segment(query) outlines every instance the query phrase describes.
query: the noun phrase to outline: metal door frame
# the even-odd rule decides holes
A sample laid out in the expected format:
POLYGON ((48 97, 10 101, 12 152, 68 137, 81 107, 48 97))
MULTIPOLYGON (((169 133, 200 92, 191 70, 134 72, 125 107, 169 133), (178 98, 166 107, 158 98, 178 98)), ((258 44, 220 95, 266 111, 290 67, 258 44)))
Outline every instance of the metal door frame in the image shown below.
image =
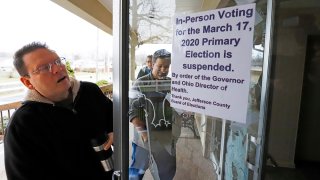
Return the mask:
MULTIPOLYGON (((115 149, 114 153, 115 165, 115 169, 116 173, 120 179, 128 179, 129 155, 129 126, 127 113, 128 109, 129 73, 129 4, 129 0, 122 0, 118 1, 113 1, 113 65, 113 110, 114 126, 113 124, 114 132, 114 145, 115 149)), ((263 72, 262 87, 259 119, 258 138, 257 136, 258 141, 255 162, 256 162, 254 174, 254 179, 262 179, 261 172, 264 162, 266 126, 268 105, 270 77, 272 41, 271 42, 272 37, 274 10, 274 0, 267 0, 267 12, 266 23, 265 44, 264 57, 263 72)), ((224 162, 220 161, 220 166, 224 162)), ((221 161, 225 159, 220 157, 221 161)), ((224 146, 224 142, 220 144, 224 146)))
POLYGON ((129 125, 127 113, 128 111, 128 97, 129 83, 128 85, 129 77, 129 28, 129 0, 120 0, 118 1, 113 1, 113 109, 113 115, 114 141, 115 179, 128 179, 129 155, 129 125))
POLYGON ((269 95, 270 75, 271 71, 272 55, 272 42, 274 26, 274 20, 275 4, 274 0, 267 0, 266 28, 264 52, 263 71, 262 81, 261 96, 260 109, 259 120, 260 122, 258 128, 257 143, 255 161, 256 165, 255 165, 257 169, 254 171, 254 175, 253 179, 262 179, 262 173, 264 165, 266 154, 265 150, 267 121, 268 112, 269 104, 268 106, 269 95))

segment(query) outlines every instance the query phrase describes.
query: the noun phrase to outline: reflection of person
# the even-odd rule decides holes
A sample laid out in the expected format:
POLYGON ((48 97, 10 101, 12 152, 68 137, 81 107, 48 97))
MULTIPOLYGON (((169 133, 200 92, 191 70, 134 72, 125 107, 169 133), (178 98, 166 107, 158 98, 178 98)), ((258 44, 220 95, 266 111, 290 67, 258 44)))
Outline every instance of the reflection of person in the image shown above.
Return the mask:
POLYGON ((176 169, 175 146, 178 137, 180 133, 180 128, 179 121, 174 118, 174 113, 170 107, 169 101, 170 84, 171 82, 169 77, 167 77, 169 68, 171 61, 171 54, 167 51, 162 49, 155 52, 153 56, 153 69, 151 73, 136 80, 130 93, 130 107, 129 116, 130 122, 135 126, 134 137, 132 145, 133 149, 132 156, 132 162, 129 171, 129 179, 142 179, 147 168, 149 168, 151 172, 156 172, 156 174, 152 173, 153 177, 157 176, 161 179, 169 180, 174 177, 176 169), (157 168, 155 168, 149 164, 150 158, 148 150, 150 150, 151 145, 151 155, 155 162, 157 168))
POLYGON ((137 79, 141 77, 150 73, 151 73, 152 69, 152 55, 148 55, 146 61, 146 66, 145 66, 142 68, 140 70, 137 76, 137 79))
POLYGON ((15 67, 19 73, 21 82, 29 89, 21 107, 17 109, 12 117, 6 130, 4 141, 5 159, 5 166, 8 180, 14 180, 19 179, 28 180, 43 179, 41 180, 74 179, 99 180, 112 179, 112 171, 105 171, 100 161, 100 157, 91 144, 93 140, 104 138, 104 140, 101 144, 99 153, 109 156, 112 152, 111 147, 113 140, 112 126, 113 108, 112 102, 106 98, 98 86, 92 83, 78 81, 69 77, 63 62, 64 59, 59 57, 56 52, 48 48, 45 44, 34 42, 23 47, 15 53, 14 60, 15 67))

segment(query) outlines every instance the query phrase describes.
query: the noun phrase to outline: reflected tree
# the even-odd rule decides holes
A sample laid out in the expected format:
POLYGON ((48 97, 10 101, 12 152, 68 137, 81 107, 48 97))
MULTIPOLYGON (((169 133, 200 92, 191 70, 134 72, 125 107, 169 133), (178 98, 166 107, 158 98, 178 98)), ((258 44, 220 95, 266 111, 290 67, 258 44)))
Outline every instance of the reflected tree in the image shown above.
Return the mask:
POLYGON ((131 0, 130 9, 130 30, 129 34, 130 40, 130 56, 129 54, 130 62, 130 76, 131 80, 135 80, 136 58, 136 51, 141 45, 146 44, 171 43, 172 36, 171 34, 172 30, 172 26, 171 19, 174 9, 170 5, 170 1, 166 0, 162 1, 146 0, 131 0))

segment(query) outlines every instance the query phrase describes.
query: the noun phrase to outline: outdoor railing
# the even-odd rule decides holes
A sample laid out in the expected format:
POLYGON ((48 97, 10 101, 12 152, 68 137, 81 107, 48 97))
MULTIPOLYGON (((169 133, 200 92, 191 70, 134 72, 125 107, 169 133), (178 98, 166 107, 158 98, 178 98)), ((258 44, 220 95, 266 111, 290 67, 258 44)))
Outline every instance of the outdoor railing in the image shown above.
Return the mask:
POLYGON ((21 104, 21 102, 11 102, 13 103, 4 104, 0 105, 0 120, 1 126, 0 137, 0 141, 2 141, 5 129, 6 126, 12 114, 21 104))
MULTIPOLYGON (((14 111, 21 105, 21 101, 17 101, 19 102, 14 102, 0 105, 0 125, 0 142, 3 140, 3 136, 5 131, 6 126, 14 111)), ((113 94, 112 90, 113 86, 112 84, 110 84, 106 85, 100 86, 100 88, 105 95, 110 99, 112 100, 113 94)))
POLYGON ((113 97, 113 84, 110 84, 106 85, 100 86, 100 88, 106 97, 108 97, 111 101, 113 97))

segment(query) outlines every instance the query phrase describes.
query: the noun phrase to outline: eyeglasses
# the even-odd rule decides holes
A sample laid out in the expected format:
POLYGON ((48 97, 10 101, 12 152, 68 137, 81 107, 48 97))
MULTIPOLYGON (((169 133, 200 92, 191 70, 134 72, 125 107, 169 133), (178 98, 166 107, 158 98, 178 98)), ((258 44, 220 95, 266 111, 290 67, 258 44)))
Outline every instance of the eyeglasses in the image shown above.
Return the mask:
POLYGON ((43 65, 32 71, 33 74, 38 74, 43 73, 52 72, 52 66, 55 65, 60 66, 64 66, 65 64, 65 58, 63 57, 59 57, 59 58, 55 60, 51 63, 50 63, 43 65))

